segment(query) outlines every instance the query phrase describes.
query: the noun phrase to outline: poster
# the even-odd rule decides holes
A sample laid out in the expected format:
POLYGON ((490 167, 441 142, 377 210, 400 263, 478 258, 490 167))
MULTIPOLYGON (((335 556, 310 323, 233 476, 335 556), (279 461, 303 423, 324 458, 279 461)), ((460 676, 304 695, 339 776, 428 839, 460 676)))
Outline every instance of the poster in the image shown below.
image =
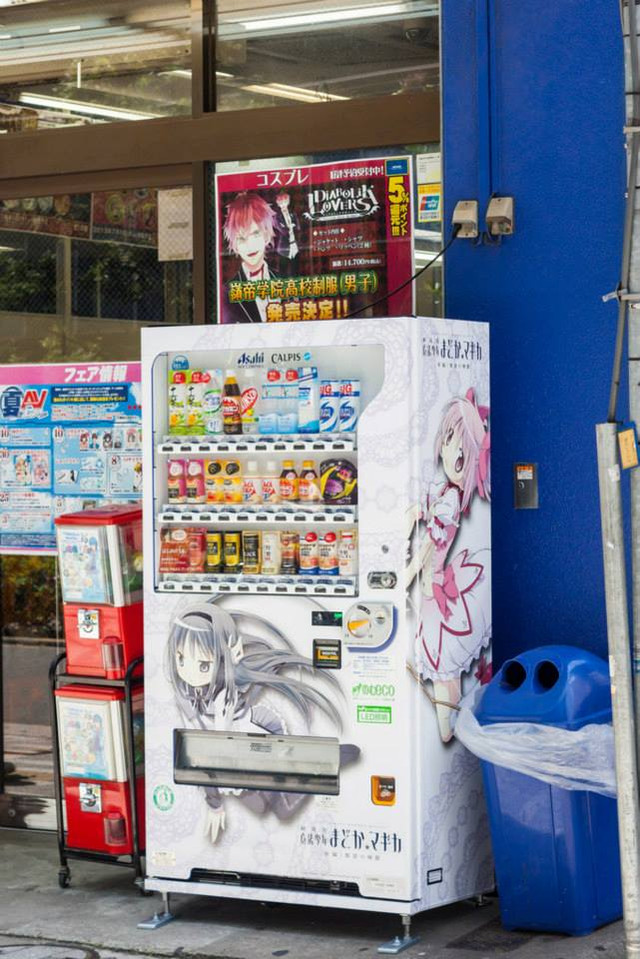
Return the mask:
POLYGON ((53 196, 42 196, 34 198, 19 198, 0 200, 0 228, 10 230, 65 236, 85 239, 90 237, 91 205, 91 194, 61 194, 53 196))
POLYGON ((114 363, 31 365, 0 365, 0 553, 37 554, 56 554, 54 520, 57 515, 112 501, 128 502, 140 498, 142 478, 140 380, 140 364, 114 363))
POLYGON ((406 315, 414 312, 413 263, 413 228, 411 162, 409 156, 335 162, 308 166, 217 175, 215 180, 217 219, 216 245, 218 269, 217 300, 219 322, 235 323, 338 319, 369 313, 374 316, 406 315))
POLYGON ((165 261, 189 260, 193 259, 193 228, 192 205, 192 187, 183 187, 172 189, 158 190, 158 261, 165 261))
POLYGON ((442 220, 442 188, 441 155, 439 151, 434 153, 421 154, 416 157, 417 207, 417 220, 418 226, 427 223, 434 223, 442 220))
POLYGON ((441 208, 441 187, 439 183, 432 183, 430 184, 418 184, 418 223, 420 224, 440 221, 442 217, 441 208))
POLYGON ((91 195, 91 236, 93 240, 113 242, 154 247, 157 245, 157 191, 153 189, 136 189, 120 191, 96 192, 91 195))

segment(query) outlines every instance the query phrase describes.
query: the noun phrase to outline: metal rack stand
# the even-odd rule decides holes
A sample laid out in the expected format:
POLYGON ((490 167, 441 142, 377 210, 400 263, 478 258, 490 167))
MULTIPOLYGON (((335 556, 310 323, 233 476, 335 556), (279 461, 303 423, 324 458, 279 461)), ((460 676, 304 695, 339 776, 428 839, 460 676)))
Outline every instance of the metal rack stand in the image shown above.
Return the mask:
POLYGON ((58 882, 61 888, 68 888, 71 876, 68 860, 73 859, 107 863, 133 869, 135 874, 134 882, 144 896, 144 873, 142 862, 144 851, 140 846, 134 742, 132 695, 133 682, 142 678, 141 669, 135 677, 134 672, 143 665, 143 657, 135 658, 128 667, 124 679, 118 680, 58 672, 59 666, 66 657, 66 653, 61 653, 52 662, 49 669, 55 802, 56 806, 57 834, 60 864, 58 882), (131 827, 133 853, 119 855, 74 848, 67 845, 65 841, 62 779, 60 765, 58 719, 54 692, 62 684, 120 688, 124 689, 125 717, 126 764, 132 817, 131 827))

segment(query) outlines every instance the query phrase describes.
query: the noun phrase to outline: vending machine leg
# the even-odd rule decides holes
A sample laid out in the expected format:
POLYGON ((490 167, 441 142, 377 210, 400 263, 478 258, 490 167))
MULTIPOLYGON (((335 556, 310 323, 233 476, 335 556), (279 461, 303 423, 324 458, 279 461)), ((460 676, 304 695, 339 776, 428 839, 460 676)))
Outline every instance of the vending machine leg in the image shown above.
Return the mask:
POLYGON ((401 915, 403 931, 402 936, 398 935, 391 940, 378 947, 378 953, 395 955, 405 950, 415 944, 419 942, 419 937, 411 936, 411 915, 401 915))
POLYGON ((170 911, 169 892, 162 892, 162 899, 163 909, 161 913, 156 912, 150 919, 141 922, 137 924, 137 928, 149 930, 154 930, 167 924, 175 918, 170 911))

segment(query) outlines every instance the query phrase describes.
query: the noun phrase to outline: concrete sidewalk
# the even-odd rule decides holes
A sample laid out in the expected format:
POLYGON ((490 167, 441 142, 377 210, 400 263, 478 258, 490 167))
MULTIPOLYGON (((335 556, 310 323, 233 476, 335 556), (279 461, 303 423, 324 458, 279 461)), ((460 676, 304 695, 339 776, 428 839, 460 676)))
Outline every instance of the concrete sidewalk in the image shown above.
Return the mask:
MULTIPOLYGON (((160 905, 159 897, 145 898, 133 887, 131 870, 71 860, 72 882, 67 890, 59 889, 57 849, 54 835, 23 830, 0 830, 0 957, 18 959, 113 959, 167 957, 186 959, 364 959, 376 956, 377 945, 392 938, 400 927, 394 916, 295 906, 270 906, 252 902, 176 896, 170 900, 177 921, 153 932, 136 929, 136 923, 150 916, 160 905)), ((513 954, 513 959, 624 959, 621 922, 581 939, 504 931, 500 926, 496 902, 479 909, 465 903, 443 908, 415 918, 412 931, 421 937, 420 942, 402 954, 409 959, 480 959, 513 954)))

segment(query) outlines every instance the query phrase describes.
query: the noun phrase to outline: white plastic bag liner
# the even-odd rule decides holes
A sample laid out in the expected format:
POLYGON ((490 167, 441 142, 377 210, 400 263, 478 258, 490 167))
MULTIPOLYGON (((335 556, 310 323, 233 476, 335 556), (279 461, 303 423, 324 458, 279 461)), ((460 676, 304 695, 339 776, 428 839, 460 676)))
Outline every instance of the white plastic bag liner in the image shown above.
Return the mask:
POLYGON ((595 792, 608 797, 616 797, 613 728, 611 724, 591 724, 574 731, 528 722, 500 723, 481 726, 475 716, 486 687, 478 686, 462 700, 455 724, 455 736, 472 753, 483 760, 534 778, 563 789, 595 792))

